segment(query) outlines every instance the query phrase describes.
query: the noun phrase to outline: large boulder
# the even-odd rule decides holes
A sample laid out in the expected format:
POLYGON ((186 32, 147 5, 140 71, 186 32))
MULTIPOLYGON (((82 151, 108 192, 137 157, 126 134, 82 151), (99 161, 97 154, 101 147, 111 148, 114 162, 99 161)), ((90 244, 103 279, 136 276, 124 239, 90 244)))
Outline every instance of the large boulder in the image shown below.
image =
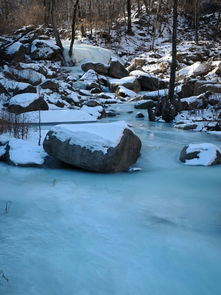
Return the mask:
POLYGON ((69 125, 58 125, 53 127, 46 135, 43 145, 46 152, 57 159, 73 166, 81 168, 86 170, 105 173, 112 172, 117 172, 126 170, 134 163, 135 163, 140 153, 141 145, 141 141, 127 125, 123 120, 119 122, 109 123, 77 124, 71 126, 69 125))
POLYGON ((82 70, 85 72, 86 72, 91 69, 95 71, 97 73, 103 75, 108 75, 108 72, 109 66, 101 63, 97 63, 89 62, 87 63, 85 63, 81 65, 82 70))
POLYGON ((129 74, 129 73, 126 69, 117 59, 113 59, 110 64, 109 71, 108 75, 111 77, 120 79, 128 76, 129 74))
POLYGON ((156 102, 155 102, 152 100, 139 100, 141 101, 137 101, 134 106, 136 110, 137 109, 145 109, 152 108, 156 106, 156 102))
POLYGON ((216 82, 204 81, 197 81, 194 85, 194 95, 199 95, 208 91, 216 93, 221 93, 221 84, 216 82))
POLYGON ((217 164, 221 164, 221 151, 216 145, 209 143, 202 143, 200 144, 188 144, 190 145, 184 147, 180 154, 180 161, 183 162, 188 165, 197 165, 208 166, 217 164))
POLYGON ((19 114, 26 112, 28 112, 40 110, 47 110, 49 109, 48 105, 42 97, 38 97, 40 96, 36 93, 22 93, 24 94, 19 94, 12 97, 6 105, 7 106, 7 110, 12 113, 19 114))
POLYGON ((60 53, 61 53, 61 49, 51 41, 45 40, 34 40, 31 45, 31 58, 35 60, 51 60, 59 57, 60 53))
POLYGON ((42 147, 32 143, 25 140, 15 138, 7 139, 6 138, 1 136, 0 139, 0 160, 12 165, 26 167, 35 167, 42 166, 44 163, 47 155, 44 151, 42 147))
POLYGON ((18 41, 9 46, 5 51, 7 61, 8 60, 10 60, 10 62, 14 62, 15 63, 26 60, 25 59, 26 49, 22 43, 18 41))
POLYGON ((197 62, 195 63, 180 70, 179 70, 177 74, 178 78, 179 79, 183 79, 187 78, 200 76, 208 74, 211 70, 212 68, 211 64, 206 62, 202 63, 201 62, 197 62))
POLYGON ((154 91, 156 90, 163 89, 167 88, 167 84, 164 80, 160 79, 155 76, 144 72, 139 70, 135 70, 137 71, 132 71, 130 74, 130 76, 132 76, 136 77, 140 84, 142 90, 154 91))
POLYGON ((14 68, 10 68, 6 66, 4 68, 4 75, 8 78, 15 81, 20 82, 28 83, 34 86, 38 85, 46 79, 44 75, 41 74, 34 70, 30 69, 21 70, 14 68))
POLYGON ((137 78, 135 77, 129 77, 131 76, 120 79, 114 79, 110 80, 110 87, 111 91, 115 92, 118 88, 120 86, 124 86, 126 88, 131 90, 135 92, 139 92, 141 89, 140 84, 137 78))

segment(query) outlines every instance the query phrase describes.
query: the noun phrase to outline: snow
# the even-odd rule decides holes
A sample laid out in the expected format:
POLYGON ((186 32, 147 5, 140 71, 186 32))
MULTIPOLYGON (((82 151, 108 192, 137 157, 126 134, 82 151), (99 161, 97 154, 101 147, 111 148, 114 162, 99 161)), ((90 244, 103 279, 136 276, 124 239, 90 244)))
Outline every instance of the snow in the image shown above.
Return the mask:
MULTIPOLYGON (((73 50, 73 58, 77 65, 82 64, 88 62, 93 62, 98 63, 109 64, 110 60, 114 58, 115 58, 123 64, 123 60, 112 51, 111 50, 95 46, 83 44, 75 44, 73 50)), ((66 41, 67 42, 63 42, 65 49, 65 53, 67 56, 70 42, 66 41)))
MULTIPOLYGON (((66 123, 87 122, 92 122, 96 121, 96 116, 91 116, 88 112, 81 110, 72 110, 68 109, 62 110, 64 109, 60 110, 56 110, 40 111, 40 120, 41 124, 51 124, 66 123)), ((38 124, 39 120, 39 112, 30 112, 26 113, 27 118, 31 123, 35 123, 38 124)))
POLYGON ((28 106, 40 97, 39 96, 37 93, 21 93, 23 94, 19 94, 12 97, 9 102, 9 105, 19 105, 24 108, 28 106))
POLYGON ((57 51, 61 49, 56 45, 55 45, 54 41, 48 40, 39 40, 37 39, 33 41, 31 47, 31 53, 37 52, 39 57, 42 58, 46 57, 51 54, 55 51, 57 51), (41 45, 39 48, 39 44, 41 44, 41 45))
POLYGON ((98 80, 98 74, 93 70, 91 69, 89 70, 82 76, 80 80, 83 81, 92 82, 90 83, 95 82, 98 80))
POLYGON ((4 78, 6 79, 0 79, 0 82, 9 92, 15 90, 23 90, 27 88, 27 87, 31 85, 30 84, 22 82, 14 81, 15 80, 11 80, 4 78))
POLYGON ((123 95, 125 97, 134 98, 138 96, 139 95, 135 92, 131 90, 130 90, 123 86, 119 86, 117 90, 117 95, 118 93, 121 97, 123 95))
POLYGON ((199 152, 196 158, 190 160, 186 160, 185 163, 185 164, 190 165, 197 165, 208 166, 212 164, 215 160, 217 155, 217 151, 219 151, 221 154, 221 150, 214 145, 215 144, 207 143, 204 143, 200 144, 190 144, 187 149, 186 152, 189 153, 199 152))
POLYGON ((19 51, 22 46, 23 46, 21 42, 15 42, 15 43, 8 47, 6 51, 7 54, 12 55, 19 51))
POLYGON ((95 118, 98 119, 101 115, 101 113, 103 112, 103 108, 102 106, 90 107, 89 107, 85 105, 82 108, 81 106, 81 111, 83 111, 89 114, 95 118))
POLYGON ((186 67, 178 71, 177 76, 181 79, 189 77, 196 77, 196 76, 208 73, 210 69, 210 65, 207 63, 206 63, 197 62, 192 65, 186 67))
POLYGON ((54 126, 51 130, 56 137, 62 142, 67 141, 71 144, 79 145, 83 148, 91 149, 89 150, 93 151, 100 151, 103 153, 107 153, 107 150, 111 147, 116 147, 120 141, 123 135, 124 129, 129 128, 125 121, 117 121, 119 122, 107 123, 80 124, 70 125, 60 125, 54 126))
POLYGON ((9 156, 10 160, 16 165, 37 165, 41 165, 43 164, 45 160, 46 154, 43 149, 42 146, 38 146, 31 143, 27 141, 19 139, 10 139, 8 144, 10 145, 9 156))

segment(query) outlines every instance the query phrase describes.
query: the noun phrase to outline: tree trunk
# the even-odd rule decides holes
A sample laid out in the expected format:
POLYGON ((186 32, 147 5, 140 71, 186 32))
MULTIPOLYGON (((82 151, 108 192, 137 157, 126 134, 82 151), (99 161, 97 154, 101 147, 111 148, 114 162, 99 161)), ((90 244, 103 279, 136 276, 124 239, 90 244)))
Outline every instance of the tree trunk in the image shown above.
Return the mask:
POLYGON ((73 53, 73 47, 75 39, 76 29, 77 14, 79 2, 81 0, 76 0, 76 1, 74 5, 73 11, 72 22, 72 34, 70 46, 69 51, 69 56, 72 57, 73 53))
POLYGON ((195 42, 197 46, 199 43, 199 0, 195 0, 194 6, 195 4, 194 11, 194 18, 195 26, 194 24, 195 30, 195 42))
POLYGON ((177 48, 176 44, 177 40, 177 28, 178 8, 178 0, 174 0, 173 3, 173 23, 172 44, 172 55, 171 70, 170 74, 169 91, 168 98, 163 101, 162 112, 162 117, 166 122, 170 122, 175 118, 178 107, 175 97, 174 92, 175 88, 176 72, 177 63, 176 58, 177 52, 177 48))
POLYGON ((172 58, 171 67, 170 78, 169 89, 169 93, 168 98, 171 103, 175 106, 174 94, 176 75, 176 71, 177 63, 176 59, 177 53, 177 43, 176 45, 177 39, 177 21, 178 15, 177 6, 178 0, 174 0, 173 11, 173 25, 172 44, 172 58))
POLYGON ((127 0, 127 25, 128 27, 127 32, 128 34, 132 34, 132 29, 131 14, 131 0, 127 0))
POLYGON ((55 13, 55 0, 49 0, 49 12, 50 16, 53 29, 53 32, 55 37, 56 43, 61 49, 63 52, 63 47, 60 37, 57 27, 55 13))

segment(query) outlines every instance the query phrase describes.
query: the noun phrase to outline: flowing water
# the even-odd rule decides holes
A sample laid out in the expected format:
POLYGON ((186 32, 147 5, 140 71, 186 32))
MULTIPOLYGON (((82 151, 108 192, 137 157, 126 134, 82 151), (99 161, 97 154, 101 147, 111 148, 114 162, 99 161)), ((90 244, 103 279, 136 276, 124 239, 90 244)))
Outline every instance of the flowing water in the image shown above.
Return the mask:
POLYGON ((131 123, 143 142, 142 154, 135 166, 144 169, 138 173, 97 174, 74 170, 18 168, 0 164, 0 267, 8 281, 0 273, 0 295, 149 295, 217 295, 221 294, 221 166, 207 167, 188 167, 178 161, 180 151, 186 143, 211 142, 221 147, 221 142, 218 137, 199 133, 180 131, 163 124, 150 122, 135 119, 135 113, 128 115, 128 105, 114 106, 121 112, 121 116, 115 119, 124 119, 131 123))

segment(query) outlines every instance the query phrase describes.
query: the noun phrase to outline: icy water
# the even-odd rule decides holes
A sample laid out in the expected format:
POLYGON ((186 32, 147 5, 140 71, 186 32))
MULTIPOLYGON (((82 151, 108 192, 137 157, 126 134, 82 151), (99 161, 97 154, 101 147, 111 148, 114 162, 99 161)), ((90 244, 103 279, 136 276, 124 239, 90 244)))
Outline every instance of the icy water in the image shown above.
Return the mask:
POLYGON ((120 119, 124 118, 133 125, 134 129, 143 141, 142 155, 136 165, 144 170, 133 174, 123 173, 103 175, 72 170, 16 168, 0 164, 0 268, 8 279, 8 283, 0 274, 0 294, 6 295, 150 295, 221 295, 221 166, 211 167, 188 167, 178 161, 179 152, 185 143, 202 142, 212 142, 221 147, 221 142, 218 137, 197 133, 179 131, 160 123, 156 124, 135 119, 135 113, 127 115, 127 106, 123 106, 123 113, 120 119))

